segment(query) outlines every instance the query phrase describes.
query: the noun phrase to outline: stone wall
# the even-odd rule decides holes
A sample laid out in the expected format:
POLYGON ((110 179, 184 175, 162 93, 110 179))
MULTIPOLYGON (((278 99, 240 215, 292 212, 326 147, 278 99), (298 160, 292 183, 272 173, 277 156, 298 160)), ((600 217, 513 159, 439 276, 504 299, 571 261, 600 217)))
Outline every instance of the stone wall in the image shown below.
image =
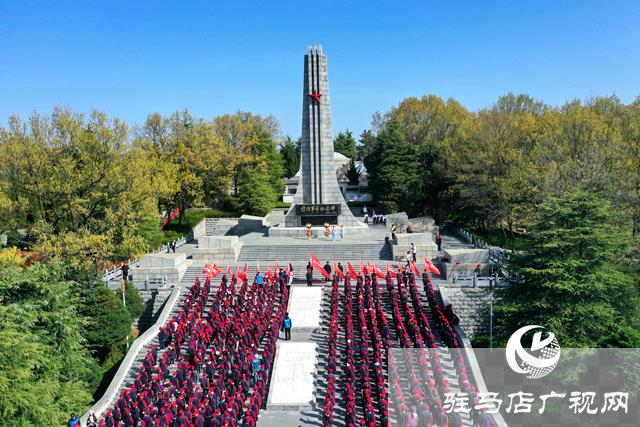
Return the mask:
POLYGON ((454 311, 460 320, 460 326, 468 337, 472 340, 478 335, 488 335, 489 319, 489 303, 491 296, 490 291, 486 288, 480 288, 462 287, 449 284, 441 284, 440 289, 444 304, 451 303, 454 311))
POLYGON ((219 263, 226 263, 235 262, 242 246, 242 245, 237 236, 201 236, 198 240, 198 246, 192 250, 192 260, 210 260, 214 259, 219 263))
POLYGON ((168 288, 164 289, 140 290, 140 294, 146 306, 145 312, 137 319, 135 319, 133 326, 138 329, 140 333, 144 332, 152 325, 156 322, 167 300, 171 294, 173 288, 168 288))
POLYGON ((139 288, 143 288, 147 279, 152 282, 158 282, 165 279, 167 285, 178 285, 184 273, 190 264, 190 260, 187 260, 185 253, 155 253, 147 255, 136 264, 131 267, 130 272, 133 284, 139 288))

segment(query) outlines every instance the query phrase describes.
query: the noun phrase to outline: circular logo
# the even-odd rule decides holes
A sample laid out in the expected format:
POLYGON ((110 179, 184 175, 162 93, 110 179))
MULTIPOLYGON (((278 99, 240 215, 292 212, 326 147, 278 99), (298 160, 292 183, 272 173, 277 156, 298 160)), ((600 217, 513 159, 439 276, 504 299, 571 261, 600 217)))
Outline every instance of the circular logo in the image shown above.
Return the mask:
POLYGON ((542 340, 542 332, 547 330, 543 327, 538 325, 529 325, 521 328, 514 332, 507 342, 506 351, 506 356, 507 362, 513 371, 520 374, 526 374, 526 378, 533 379, 541 378, 551 373, 558 363, 560 357, 561 351, 558 341, 553 333, 547 331, 547 337, 542 340), (530 351, 524 348, 522 344, 522 339, 524 335, 533 330, 539 329, 533 336, 530 351))

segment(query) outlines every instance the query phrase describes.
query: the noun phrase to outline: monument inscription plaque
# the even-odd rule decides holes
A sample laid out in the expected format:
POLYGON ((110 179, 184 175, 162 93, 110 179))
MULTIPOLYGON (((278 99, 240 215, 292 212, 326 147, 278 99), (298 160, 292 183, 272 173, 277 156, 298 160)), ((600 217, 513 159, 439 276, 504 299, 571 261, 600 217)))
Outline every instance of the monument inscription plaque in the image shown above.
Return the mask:
POLYGON ((301 216, 336 216, 340 214, 340 204, 306 204, 304 205, 296 205, 296 213, 301 216))

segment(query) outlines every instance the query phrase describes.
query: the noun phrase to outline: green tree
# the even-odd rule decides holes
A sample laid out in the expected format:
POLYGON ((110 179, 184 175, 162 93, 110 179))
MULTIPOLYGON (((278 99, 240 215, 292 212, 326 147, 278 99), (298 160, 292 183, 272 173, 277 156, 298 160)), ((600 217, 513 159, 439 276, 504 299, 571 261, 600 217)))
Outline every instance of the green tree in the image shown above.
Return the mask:
POLYGON ((396 121, 390 120, 378 136, 380 148, 379 154, 380 162, 376 172, 369 176, 369 185, 374 197, 387 212, 394 212, 404 208, 411 214, 415 213, 415 189, 419 178, 417 150, 415 146, 407 141, 401 129, 396 121))
POLYGON ((91 390, 97 386, 96 364, 87 351, 83 337, 86 319, 79 314, 79 301, 76 295, 76 284, 66 279, 67 269, 55 263, 46 265, 37 263, 25 269, 13 266, 0 266, 0 412, 3 418, 3 424, 16 426, 33 425, 53 426, 64 424, 69 412, 83 412, 92 401, 91 390))
POLYGON ((280 152, 284 166, 284 176, 288 178, 293 177, 298 171, 300 167, 300 154, 299 145, 292 140, 290 136, 286 136, 282 142, 280 146, 280 152))
POLYGON ((351 159, 349 163, 348 167, 346 171, 346 176, 348 180, 350 185, 358 185, 361 174, 358 170, 355 163, 354 159, 351 159))
POLYGON ((144 301, 138 289, 130 282, 126 281, 125 284, 125 292, 126 310, 128 311, 131 322, 142 315, 146 308, 144 301))
MULTIPOLYGON (((499 334, 504 340, 517 329, 527 324, 537 324, 546 326, 555 333, 564 347, 597 347, 601 345, 629 344, 628 340, 633 336, 625 333, 624 328, 638 329, 638 291, 634 281, 638 279, 629 268, 618 261, 627 254, 630 243, 630 230, 621 225, 620 213, 613 210, 610 203, 587 192, 576 192, 540 205, 530 244, 526 251, 514 254, 510 267, 513 273, 522 280, 499 292, 500 301, 496 308, 496 321, 499 326, 499 334), (625 342, 619 341, 623 335, 625 342)), ((640 343, 636 341, 633 346, 637 347, 640 343)))
MULTIPOLYGON (((171 191, 172 168, 157 168, 157 161, 142 151, 128 146, 127 141, 129 134, 126 124, 94 110, 89 116, 57 108, 49 119, 35 113, 26 124, 16 117, 10 119, 8 128, 0 130, 0 190, 3 194, 0 201, 6 209, 7 225, 10 230, 28 228, 32 243, 57 242, 56 236, 74 237, 99 236, 106 238, 110 245, 108 255, 120 254, 124 258, 142 254, 148 249, 136 233, 138 221, 146 217, 157 217, 158 200, 171 191)), ((76 254, 79 260, 82 254, 76 254)))
POLYGON ((351 159, 356 159, 357 155, 356 142, 353 136, 351 131, 347 130, 344 132, 340 132, 334 140, 334 151, 342 154, 351 159))
POLYGON ((119 292, 106 288, 102 282, 96 279, 84 284, 80 289, 81 303, 80 313, 89 320, 84 333, 88 347, 92 353, 99 361, 104 362, 111 351, 125 340, 131 329, 132 315, 125 309, 119 292))
POLYGON ((263 216, 267 214, 275 205, 275 201, 277 196, 269 182, 267 174, 258 165, 253 167, 249 166, 244 168, 238 179, 239 190, 238 201, 238 209, 245 214, 263 216))

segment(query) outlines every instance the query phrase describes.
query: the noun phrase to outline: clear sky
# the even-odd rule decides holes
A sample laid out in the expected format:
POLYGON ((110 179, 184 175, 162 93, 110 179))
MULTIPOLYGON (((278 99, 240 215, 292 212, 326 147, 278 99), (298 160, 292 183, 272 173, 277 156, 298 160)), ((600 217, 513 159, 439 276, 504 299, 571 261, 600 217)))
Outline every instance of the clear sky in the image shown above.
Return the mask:
POLYGON ((431 93, 457 99, 473 111, 491 105, 501 93, 524 92, 555 106, 569 99, 615 94, 627 104, 640 94, 640 1, 532 0, 490 1, 299 1, 102 1, 5 1, 0 2, 0 121, 4 124, 11 113, 26 117, 34 110, 49 114, 56 104, 83 112, 95 107, 132 124, 142 124, 150 112, 170 113, 187 107, 193 115, 209 119, 216 115, 241 110, 276 116, 284 133, 299 136, 301 124, 303 56, 309 44, 322 44, 328 57, 334 133, 349 128, 357 134, 369 126, 374 111, 386 111, 405 97, 431 93))

